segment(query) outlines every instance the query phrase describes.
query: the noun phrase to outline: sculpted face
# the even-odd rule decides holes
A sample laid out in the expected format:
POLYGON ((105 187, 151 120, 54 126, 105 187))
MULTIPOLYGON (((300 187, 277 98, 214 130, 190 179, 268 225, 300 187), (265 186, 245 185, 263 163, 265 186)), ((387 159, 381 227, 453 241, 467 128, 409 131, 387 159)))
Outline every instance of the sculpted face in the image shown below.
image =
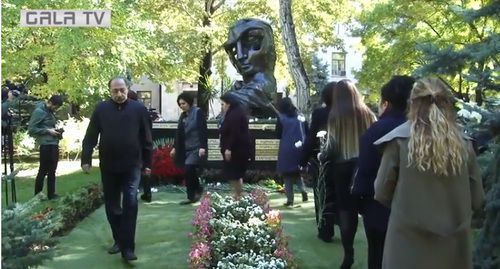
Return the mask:
POLYGON ((228 39, 224 45, 224 47, 233 65, 243 77, 250 77, 259 72, 273 72, 276 58, 272 29, 268 24, 262 21, 254 19, 245 19, 239 21, 230 29, 228 39))

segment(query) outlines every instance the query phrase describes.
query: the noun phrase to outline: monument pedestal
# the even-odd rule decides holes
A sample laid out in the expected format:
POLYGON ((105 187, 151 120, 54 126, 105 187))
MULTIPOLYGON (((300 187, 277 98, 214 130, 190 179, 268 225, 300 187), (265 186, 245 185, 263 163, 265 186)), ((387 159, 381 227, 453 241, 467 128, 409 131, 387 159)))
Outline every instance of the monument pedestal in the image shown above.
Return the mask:
MULTIPOLYGON (((256 140, 256 160, 249 165, 249 170, 266 170, 270 172, 274 172, 276 168, 276 164, 279 146, 279 139, 276 139, 275 127, 276 125, 276 120, 272 119, 249 123, 249 128, 251 133, 256 140)), ((207 121, 208 133, 208 165, 204 168, 211 169, 218 169, 222 168, 222 157, 219 145, 219 131, 216 121, 207 121)), ((168 122, 157 122, 153 123, 153 129, 152 133, 153 137, 153 141, 161 139, 174 139, 178 123, 174 121, 170 121, 168 122)))

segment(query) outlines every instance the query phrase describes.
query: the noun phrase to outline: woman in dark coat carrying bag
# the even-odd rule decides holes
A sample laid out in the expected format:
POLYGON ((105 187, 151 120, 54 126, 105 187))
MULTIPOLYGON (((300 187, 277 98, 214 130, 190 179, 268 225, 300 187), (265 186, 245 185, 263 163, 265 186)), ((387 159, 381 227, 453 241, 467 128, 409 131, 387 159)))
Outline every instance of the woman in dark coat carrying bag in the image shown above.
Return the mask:
POLYGON ((302 148, 307 130, 307 124, 303 115, 299 115, 296 108, 289 97, 281 99, 278 103, 279 117, 277 121, 276 128, 277 138, 280 139, 277 166, 277 172, 281 174, 285 183, 285 189, 287 200, 287 202, 283 205, 289 207, 294 205, 294 192, 293 185, 296 183, 302 195, 302 199, 304 202, 308 200, 308 196, 305 190, 304 182, 300 172, 300 161, 302 148))
POLYGON ((254 157, 254 150, 251 136, 249 131, 248 118, 245 110, 241 107, 239 103, 228 95, 223 95, 221 98, 225 115, 220 130, 220 142, 221 152, 224 160, 223 167, 223 177, 232 184, 236 200, 241 196, 242 192, 243 178, 247 169, 249 161, 254 157))
POLYGON ((183 93, 178 96, 177 102, 182 111, 178 124, 174 146, 170 154, 174 158, 175 164, 179 167, 184 167, 187 192, 187 201, 180 202, 183 204, 189 204, 197 202, 201 197, 203 189, 199 181, 199 174, 198 170, 207 156, 207 125, 205 117, 200 109, 193 105, 194 99, 186 93, 183 93))

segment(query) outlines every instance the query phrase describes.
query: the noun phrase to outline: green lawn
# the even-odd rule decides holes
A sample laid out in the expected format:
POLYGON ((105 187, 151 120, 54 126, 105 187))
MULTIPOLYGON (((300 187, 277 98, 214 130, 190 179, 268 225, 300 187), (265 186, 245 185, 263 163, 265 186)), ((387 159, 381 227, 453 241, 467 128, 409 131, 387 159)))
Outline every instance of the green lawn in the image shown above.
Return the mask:
MULTIPOLYGON (((196 205, 188 206, 181 206, 177 203, 185 198, 185 194, 169 192, 154 193, 154 201, 150 204, 140 203, 136 238, 137 244, 136 250, 139 260, 131 264, 124 264, 119 255, 108 255, 105 250, 112 244, 111 234, 103 206, 84 220, 66 236, 60 237, 54 260, 47 262, 42 268, 64 269, 71 268, 77 268, 110 269, 114 268, 181 269, 187 268, 187 258, 191 242, 188 233, 192 231, 191 221, 196 205)), ((290 248, 296 256, 299 263, 299 268, 304 269, 338 268, 342 260, 342 248, 337 229, 335 241, 329 244, 323 242, 316 238, 316 232, 313 201, 302 203, 298 202, 298 207, 287 209, 280 207, 285 201, 284 195, 276 193, 271 195, 271 206, 283 212, 283 220, 285 232, 290 238, 290 248)), ((59 195, 64 195, 72 192, 92 182, 100 182, 99 170, 95 167, 89 175, 78 171, 57 177, 56 190, 59 195)), ((366 241, 361 222, 355 241, 356 259, 353 269, 359 269, 366 268, 366 241)), ((25 202, 33 196, 34 178, 18 178, 16 182, 19 202, 25 202)), ((43 201, 36 210, 55 205, 54 201, 43 201)), ((296 195, 296 201, 300 201, 300 195, 296 195)), ((1 199, 3 207, 5 199, 1 199)))
MULTIPOLYGON (((93 168, 90 174, 85 174, 81 171, 77 171, 70 174, 63 175, 56 177, 56 193, 61 196, 75 191, 84 186, 94 182, 100 182, 100 173, 98 168, 93 168)), ((20 203, 26 202, 34 196, 34 187, 35 181, 34 177, 20 177, 16 179, 16 185, 17 201, 20 203)), ((2 189, 1 198, 2 209, 5 207, 5 186, 2 182, 1 191, 2 189)), ((50 206, 58 201, 44 201, 41 206, 50 206)), ((46 196, 47 193, 47 180, 45 179, 43 191, 46 196)), ((11 203, 11 187, 9 183, 9 206, 11 203)))
MULTIPOLYGON (((110 230, 102 207, 80 223, 69 235, 60 238, 57 248, 56 257, 53 261, 47 262, 43 268, 63 269, 70 268, 100 268, 105 269, 112 268, 183 269, 187 268, 187 258, 191 242, 187 235, 192 231, 190 222, 193 216, 195 206, 181 206, 177 203, 184 198, 184 194, 163 192, 154 194, 154 201, 150 204, 140 203, 136 240, 136 250, 139 260, 130 265, 123 263, 119 255, 110 255, 105 252, 112 242, 110 230)), ((290 248, 299 260, 299 268, 304 269, 338 268, 342 258, 342 249, 338 235, 333 243, 324 243, 316 238, 313 202, 307 202, 299 207, 291 209, 282 209, 285 232, 291 237, 290 248)), ((356 255, 356 262, 354 268, 366 268, 366 244, 361 225, 355 241, 356 255)), ((273 208, 281 209, 280 206, 285 200, 284 196, 279 194, 273 194, 270 201, 273 208)))

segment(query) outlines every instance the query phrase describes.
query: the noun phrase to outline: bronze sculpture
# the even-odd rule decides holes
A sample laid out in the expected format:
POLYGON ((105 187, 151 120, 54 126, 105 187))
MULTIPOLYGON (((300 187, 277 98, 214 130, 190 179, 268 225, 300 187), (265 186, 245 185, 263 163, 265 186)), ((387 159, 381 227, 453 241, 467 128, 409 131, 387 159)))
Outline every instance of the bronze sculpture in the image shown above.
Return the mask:
POLYGON ((227 93, 231 95, 247 108, 251 116, 261 118, 276 117, 277 112, 272 103, 276 98, 277 91, 276 86, 276 80, 274 76, 274 71, 276 56, 273 32, 271 26, 267 23, 258 19, 243 19, 236 22, 229 30, 228 39, 224 44, 224 48, 230 59, 232 64, 243 77, 243 81, 236 81, 231 87, 227 93))

